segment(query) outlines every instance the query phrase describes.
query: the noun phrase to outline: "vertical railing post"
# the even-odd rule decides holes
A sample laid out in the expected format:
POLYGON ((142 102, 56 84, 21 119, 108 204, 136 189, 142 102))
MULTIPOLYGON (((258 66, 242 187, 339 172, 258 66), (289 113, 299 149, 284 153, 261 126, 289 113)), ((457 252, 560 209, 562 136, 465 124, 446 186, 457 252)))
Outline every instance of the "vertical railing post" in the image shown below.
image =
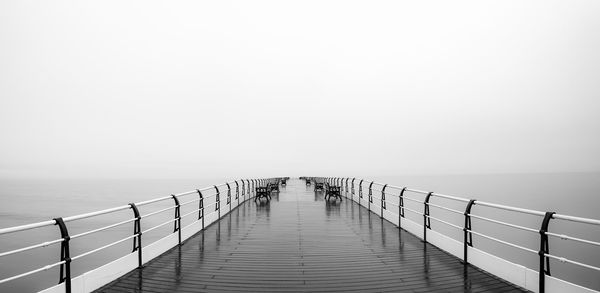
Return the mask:
POLYGON ((70 266, 71 262, 70 253, 70 245, 69 247, 70 237, 67 228, 62 218, 54 218, 55 225, 58 225, 60 230, 62 240, 61 245, 60 262, 64 261, 65 263, 60 265, 60 269, 59 284, 65 282, 65 293, 71 293, 71 271, 70 266))
POLYGON ((402 228, 401 224, 401 220, 404 216, 405 218, 404 211, 404 202, 403 200, 404 196, 404 192, 405 192, 407 188, 405 187, 403 187, 399 195, 399 208, 398 215, 399 213, 398 222, 398 228, 402 228))
POLYGON ((371 203, 373 203, 372 192, 372 186, 374 182, 372 181, 369 186, 368 201, 368 210, 370 210, 371 203))
POLYGON ((539 232, 540 234, 540 249, 538 253, 539 255, 539 293, 545 293, 545 276, 550 274, 550 267, 549 258, 545 255, 549 253, 549 245, 547 232, 549 223, 555 213, 556 212, 546 212, 539 232))
POLYGON ((214 187, 216 191, 216 196, 215 211, 218 211, 218 219, 220 219, 220 192, 217 186, 215 184, 214 187))
POLYGON ((345 186, 345 190, 344 188, 346 198, 348 194, 348 182, 349 178, 344 178, 346 179, 345 186))
POLYGON ((386 205, 385 190, 387 186, 387 184, 385 184, 382 189, 381 194, 380 218, 384 218, 383 210, 386 209, 386 205))
POLYGON ((355 187, 354 183, 356 178, 354 177, 351 182, 351 197, 352 201, 355 194, 355 187))
POLYGON ((466 265, 468 264, 468 246, 473 246, 472 244, 471 221, 471 215, 470 217, 472 206, 475 204, 476 200, 472 199, 468 202, 464 214, 464 225, 463 232, 464 230, 463 249, 464 249, 463 254, 463 264, 466 265))
POLYGON ((199 195, 199 205, 198 212, 199 210, 198 220, 202 220, 202 230, 206 229, 205 228, 204 213, 204 200, 202 192, 198 189, 196 189, 199 195))
POLYGON ((433 193, 434 192, 429 192, 426 197, 424 203, 423 225, 424 233, 423 238, 424 242, 427 242, 427 229, 431 229, 429 214, 430 216, 429 206, 429 202, 430 198, 433 193))
POLYGON ((175 203, 175 217, 176 221, 174 223, 174 231, 172 232, 178 232, 178 244, 181 245, 181 223, 180 208, 180 204, 178 198, 174 195, 173 194, 171 195, 175 203))
POLYGON ((138 235, 133 239, 133 248, 132 252, 138 251, 138 268, 141 268, 143 260, 142 259, 142 242, 141 221, 141 217, 139 211, 139 210, 135 204, 136 203, 129 203, 130 207, 133 211, 135 219, 134 224, 134 235, 138 235))
POLYGON ((247 193, 249 198, 251 198, 251 193, 250 180, 248 179, 246 179, 247 183, 247 193))
POLYGON ((237 205, 239 205, 239 185, 237 181, 238 180, 234 181, 236 185, 235 194, 235 198, 237 201, 237 205))
POLYGON ((241 180, 242 186, 242 202, 246 201, 245 200, 246 189, 246 185, 244 179, 241 180))
POLYGON ((229 211, 231 211, 231 188, 229 184, 230 183, 226 183, 227 189, 227 195, 226 204, 229 205, 229 211))
POLYGON ((362 185, 364 179, 361 179, 360 183, 359 184, 359 197, 358 200, 359 198, 358 202, 360 206, 361 203, 361 199, 363 198, 363 194, 362 185))
POLYGON ((246 180, 248 179, 243 179, 241 180, 242 184, 242 202, 245 202, 246 198, 245 199, 246 195, 246 180))
POLYGON ((346 197, 347 197, 350 191, 348 183, 350 179, 351 178, 346 178, 346 197))

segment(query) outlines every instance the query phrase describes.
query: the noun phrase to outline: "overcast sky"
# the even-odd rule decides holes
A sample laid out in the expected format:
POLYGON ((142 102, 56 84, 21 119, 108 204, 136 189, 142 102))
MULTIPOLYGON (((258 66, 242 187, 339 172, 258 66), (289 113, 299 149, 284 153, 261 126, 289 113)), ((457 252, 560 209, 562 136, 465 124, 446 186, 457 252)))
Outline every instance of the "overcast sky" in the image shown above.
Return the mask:
POLYGON ((201 1, 6 1, 0 3, 0 178, 129 177, 171 178, 321 175, 338 176, 370 176, 411 174, 600 171, 600 1, 201 1))

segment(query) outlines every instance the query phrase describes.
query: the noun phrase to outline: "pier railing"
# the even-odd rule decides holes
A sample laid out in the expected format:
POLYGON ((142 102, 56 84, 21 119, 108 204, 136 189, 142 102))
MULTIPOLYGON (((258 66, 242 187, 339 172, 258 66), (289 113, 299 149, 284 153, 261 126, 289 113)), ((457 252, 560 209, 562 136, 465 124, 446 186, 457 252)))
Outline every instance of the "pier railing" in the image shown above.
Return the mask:
MULTIPOLYGON (((553 221, 566 221, 582 224, 600 226, 600 220, 565 215, 547 211, 540 211, 509 206, 456 196, 414 189, 404 186, 396 186, 358 178, 318 177, 303 177, 303 179, 316 182, 324 182, 328 185, 338 186, 342 191, 343 196, 354 201, 367 208, 372 212, 420 238, 426 243, 430 243, 462 259, 464 265, 472 264, 526 289, 536 292, 599 292, 552 276, 550 272, 550 259, 556 260, 562 263, 568 263, 595 272, 596 277, 600 277, 600 267, 550 253, 549 237, 571 241, 599 248, 600 242, 568 235, 549 232, 549 224, 553 221), (531 268, 516 264, 479 248, 473 240, 473 235, 535 255, 539 258, 538 268, 531 268), (489 232, 476 229, 472 224, 473 219, 504 226, 510 229, 538 234, 539 249, 534 249, 515 243, 509 239, 491 236, 489 232), (539 227, 527 227, 475 213, 478 206, 533 216, 539 218, 539 227), (432 229, 431 221, 437 222, 462 233, 462 241, 458 241, 454 238, 432 229), (407 212, 423 219, 421 223, 409 218, 407 212), (454 223, 448 219, 442 218, 442 214, 453 215, 454 223), (457 217, 461 218, 462 225, 456 223, 457 217), (457 204, 462 205, 462 209, 456 208, 457 204), (443 204, 452 201, 456 204, 443 204), (430 209, 435 208, 438 215, 430 209)), ((600 250, 595 250, 596 255, 600 250)))
POLYGON ((279 182, 281 178, 269 178, 267 179, 243 179, 185 192, 93 212, 13 227, 0 229, 0 237, 7 234, 26 232, 35 233, 32 230, 50 226, 57 226, 61 236, 55 240, 47 241, 8 251, 0 251, 0 265, 5 257, 29 252, 33 250, 53 245, 59 245, 59 261, 17 274, 0 280, 0 285, 58 267, 60 272, 58 284, 42 292, 91 292, 132 270, 139 267, 173 247, 179 245, 188 238, 215 222, 245 201, 254 198, 256 187, 265 186, 269 183, 279 182), (73 263, 81 261, 91 255, 131 240, 133 249, 130 253, 102 266, 74 277, 71 268, 73 263), (133 225, 133 233, 120 239, 73 256, 71 241, 119 227, 125 225, 133 225), (70 233, 69 227, 72 223, 101 216, 114 214, 126 210, 131 210, 131 218, 76 234, 70 233), (145 234, 169 225, 173 227, 171 233, 148 245, 142 245, 145 234), (147 219, 164 213, 173 213, 173 217, 143 230, 142 225, 147 219), (140 208, 159 203, 163 204, 159 209, 140 214, 140 208), (182 214, 182 207, 195 206, 189 212, 182 214), (182 227, 182 221, 190 223, 182 227))

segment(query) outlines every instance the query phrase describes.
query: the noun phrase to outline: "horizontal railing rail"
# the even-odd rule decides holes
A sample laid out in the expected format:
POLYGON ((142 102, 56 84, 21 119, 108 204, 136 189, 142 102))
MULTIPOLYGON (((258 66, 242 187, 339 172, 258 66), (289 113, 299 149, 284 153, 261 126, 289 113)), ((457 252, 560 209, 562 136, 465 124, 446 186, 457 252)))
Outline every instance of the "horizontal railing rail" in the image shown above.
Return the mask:
POLYGON ((7 228, 0 228, 0 236, 51 226, 59 226, 61 238, 7 251, 0 252, 0 263, 4 257, 26 252, 51 245, 60 244, 60 261, 8 277, 0 280, 0 284, 6 283, 60 266, 59 284, 64 283, 65 292, 71 292, 71 281, 73 277, 71 273, 71 263, 88 256, 124 242, 133 240, 133 252, 137 252, 138 258, 138 268, 143 267, 143 249, 148 245, 142 246, 143 235, 147 233, 170 224, 174 225, 173 232, 178 234, 177 244, 181 245, 182 241, 181 230, 192 225, 200 224, 200 232, 206 228, 205 218, 216 213, 217 217, 213 222, 217 221, 222 217, 221 210, 221 196, 229 208, 226 212, 232 211, 232 195, 237 203, 236 207, 242 202, 254 197, 256 187, 272 184, 277 184, 288 177, 279 178, 240 179, 208 187, 120 206, 88 213, 7 228), (109 243, 72 256, 69 244, 71 240, 87 236, 134 222, 134 233, 109 243), (133 210, 132 218, 82 232, 70 236, 67 223, 115 213, 127 210, 133 210), (141 230, 141 222, 149 217, 164 213, 175 211, 173 218, 145 229, 141 230), (143 214, 140 213, 138 208, 143 206, 166 201, 171 201, 173 205, 143 214), (179 208, 195 203, 199 205, 191 211, 182 215, 179 208), (181 219, 196 215, 195 221, 185 227, 181 227, 181 219), (179 197, 197 195, 196 199, 180 202, 179 197), (212 199, 210 204, 205 204, 207 199, 212 199))
POLYGON ((595 271, 600 271, 599 267, 552 254, 550 254, 548 236, 559 239, 572 241, 593 246, 600 246, 600 242, 567 235, 548 232, 550 220, 560 220, 600 226, 600 220, 559 214, 552 212, 541 211, 509 206, 456 196, 410 188, 406 186, 397 186, 358 178, 324 177, 300 177, 309 182, 324 182, 329 185, 340 187, 346 197, 350 197, 373 212, 378 212, 380 217, 384 219, 384 211, 393 215, 398 223, 398 228, 402 228, 402 221, 405 217, 405 210, 423 218, 422 239, 426 243, 428 233, 431 229, 431 219, 463 232, 463 250, 462 261, 465 266, 469 264, 468 251, 474 246, 472 234, 489 240, 530 253, 538 255, 540 265, 536 268, 538 275, 537 292, 545 292, 546 284, 546 276, 550 276, 550 258, 595 271), (518 230, 539 235, 539 250, 532 249, 505 239, 501 239, 473 229, 471 223, 472 218, 518 230), (478 206, 535 216, 542 219, 539 227, 535 228, 514 224, 473 213, 472 208, 478 206), (464 222, 463 226, 456 225, 431 214, 430 206, 457 215, 462 215, 464 222), (443 205, 431 203, 432 198, 441 198, 452 201, 465 204, 465 209, 461 211, 443 205), (419 211, 405 206, 405 200, 413 203, 422 205, 423 210, 419 211), (406 195, 410 193, 419 194, 424 198, 414 198, 406 195), (396 207, 397 212, 388 210, 388 204, 396 207), (395 197, 394 202, 390 202, 390 197, 395 197), (368 192, 365 196, 364 188, 368 192), (374 206, 379 210, 373 210, 374 206))

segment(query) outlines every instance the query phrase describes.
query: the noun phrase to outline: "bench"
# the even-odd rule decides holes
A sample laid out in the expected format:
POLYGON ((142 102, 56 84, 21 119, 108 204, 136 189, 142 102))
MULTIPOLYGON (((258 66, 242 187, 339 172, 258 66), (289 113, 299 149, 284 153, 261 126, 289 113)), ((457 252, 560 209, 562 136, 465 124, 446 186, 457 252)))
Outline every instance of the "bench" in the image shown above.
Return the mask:
POLYGON ((315 191, 319 190, 323 191, 321 190, 324 190, 324 183, 320 182, 315 182, 315 186, 314 189, 315 191))
POLYGON ((337 200, 338 197, 342 202, 341 190, 342 189, 338 186, 327 185, 325 197, 326 200, 330 200, 332 196, 333 198, 334 196, 334 200, 337 200))
POLYGON ((270 191, 267 187, 256 187, 256 195, 254 200, 257 201, 261 201, 263 198, 269 201, 271 200, 270 191))
POLYGON ((274 191, 279 193, 280 189, 279 191, 279 184, 277 183, 269 183, 267 187, 268 187, 269 191, 274 191))

